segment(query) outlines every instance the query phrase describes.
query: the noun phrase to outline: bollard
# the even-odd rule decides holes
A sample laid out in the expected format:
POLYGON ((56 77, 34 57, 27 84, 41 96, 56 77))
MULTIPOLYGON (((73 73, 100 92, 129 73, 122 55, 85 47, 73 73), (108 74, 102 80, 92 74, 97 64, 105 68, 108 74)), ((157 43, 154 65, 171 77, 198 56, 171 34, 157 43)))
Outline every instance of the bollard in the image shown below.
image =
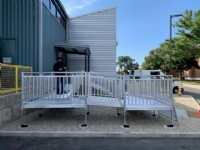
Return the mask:
POLYGON ((179 85, 178 90, 178 95, 181 96, 182 92, 181 94, 182 90, 182 89, 179 85))

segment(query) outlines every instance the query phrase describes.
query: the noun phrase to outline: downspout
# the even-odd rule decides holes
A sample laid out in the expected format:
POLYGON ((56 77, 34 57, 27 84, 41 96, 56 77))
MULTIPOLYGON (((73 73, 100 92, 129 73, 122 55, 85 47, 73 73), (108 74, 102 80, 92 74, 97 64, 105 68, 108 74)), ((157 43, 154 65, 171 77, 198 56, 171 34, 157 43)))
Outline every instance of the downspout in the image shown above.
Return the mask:
MULTIPOLYGON (((66 24, 65 37, 65 43, 69 43, 69 18, 66 18, 66 24)), ((65 61, 66 64, 67 69, 68 67, 68 54, 66 54, 66 63, 65 61)))
POLYGON ((39 72, 42 72, 43 70, 43 0, 39 0, 39 72))
POLYGON ((69 43, 69 18, 66 18, 66 24, 65 37, 65 42, 68 43, 69 43))

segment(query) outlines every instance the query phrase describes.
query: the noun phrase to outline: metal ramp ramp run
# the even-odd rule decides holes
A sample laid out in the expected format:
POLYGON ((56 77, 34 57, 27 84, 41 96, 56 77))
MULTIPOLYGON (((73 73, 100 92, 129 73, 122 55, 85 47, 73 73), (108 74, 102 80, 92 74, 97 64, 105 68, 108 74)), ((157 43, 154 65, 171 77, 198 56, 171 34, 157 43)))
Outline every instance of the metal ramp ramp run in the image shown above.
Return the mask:
POLYGON ((126 115, 127 111, 136 110, 151 110, 155 112, 157 110, 162 115, 161 111, 166 111, 170 112, 170 115, 163 114, 171 119, 171 123, 170 126, 172 126, 175 119, 177 122, 176 113, 174 107, 173 99, 172 94, 172 77, 163 75, 161 76, 143 76, 139 79, 134 76, 112 75, 96 73, 80 72, 68 72, 61 75, 55 75, 55 72, 45 73, 22 73, 22 102, 21 109, 22 127, 23 125, 23 115, 24 109, 35 108, 79 108, 84 110, 84 122, 82 126, 87 126, 87 122, 88 106, 98 106, 111 107, 122 108, 124 111, 124 127, 128 127, 126 115), (58 88, 62 93, 57 94, 58 88))
POLYGON ((123 106, 123 95, 122 90, 120 93, 120 91, 122 84, 122 80, 113 75, 107 75, 103 74, 103 75, 95 73, 90 73, 88 83, 89 81, 88 88, 88 105, 100 106, 115 107, 122 108, 123 106))

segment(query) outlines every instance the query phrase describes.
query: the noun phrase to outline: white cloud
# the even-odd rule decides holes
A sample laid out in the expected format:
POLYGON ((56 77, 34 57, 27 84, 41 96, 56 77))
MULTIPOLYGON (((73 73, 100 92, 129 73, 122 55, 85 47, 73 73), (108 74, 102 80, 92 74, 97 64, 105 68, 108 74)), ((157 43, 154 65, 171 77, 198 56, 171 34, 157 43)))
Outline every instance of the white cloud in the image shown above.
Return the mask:
POLYGON ((98 2, 100 0, 61 0, 65 8, 68 13, 68 14, 72 14, 74 11, 78 11, 79 10, 87 7, 92 5, 93 4, 98 2))

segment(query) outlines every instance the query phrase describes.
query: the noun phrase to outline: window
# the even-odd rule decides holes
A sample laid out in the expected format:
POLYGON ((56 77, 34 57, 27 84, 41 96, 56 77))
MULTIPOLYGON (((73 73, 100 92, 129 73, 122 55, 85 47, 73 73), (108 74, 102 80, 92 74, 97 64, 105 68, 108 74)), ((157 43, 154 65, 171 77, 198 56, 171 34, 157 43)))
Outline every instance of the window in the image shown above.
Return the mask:
POLYGON ((56 18, 56 8, 53 2, 51 0, 50 2, 50 10, 54 17, 55 16, 56 18))
POLYGON ((60 19, 60 24, 64 27, 62 28, 66 29, 66 21, 62 16, 60 19))
POLYGON ((59 22, 60 22, 61 18, 60 12, 58 11, 56 11, 56 17, 59 22))
POLYGON ((44 5, 49 9, 49 3, 50 5, 49 1, 50 0, 43 0, 44 5))
POLYGON ((44 5, 48 8, 51 13, 63 27, 65 30, 66 28, 66 20, 63 16, 63 15, 60 11, 55 4, 55 1, 51 0, 43 0, 44 5))

